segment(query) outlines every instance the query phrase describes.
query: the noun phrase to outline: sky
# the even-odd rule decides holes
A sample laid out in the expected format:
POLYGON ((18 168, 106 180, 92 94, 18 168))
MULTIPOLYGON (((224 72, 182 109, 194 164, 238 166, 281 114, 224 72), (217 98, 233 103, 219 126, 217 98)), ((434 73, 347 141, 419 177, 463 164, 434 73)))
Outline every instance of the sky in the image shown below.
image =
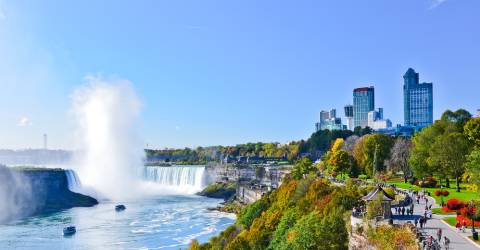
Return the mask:
POLYGON ((85 77, 93 74, 130 80, 142 103, 140 127, 142 139, 150 148, 232 145, 248 142, 269 141, 284 143, 310 137, 320 111, 334 108, 343 116, 343 106, 352 103, 352 91, 354 87, 375 86, 376 107, 383 107, 385 116, 395 123, 403 123, 403 75, 410 66, 420 73, 420 81, 434 83, 434 119, 438 118, 445 109, 465 108, 473 113, 479 108, 478 95, 480 88, 480 0, 340 0, 330 1, 308 0, 291 1, 273 0, 213 1, 209 0, 69 1, 0 0, 0 148, 39 148, 43 146, 43 134, 48 133, 49 148, 72 149, 72 93, 85 83, 85 77))

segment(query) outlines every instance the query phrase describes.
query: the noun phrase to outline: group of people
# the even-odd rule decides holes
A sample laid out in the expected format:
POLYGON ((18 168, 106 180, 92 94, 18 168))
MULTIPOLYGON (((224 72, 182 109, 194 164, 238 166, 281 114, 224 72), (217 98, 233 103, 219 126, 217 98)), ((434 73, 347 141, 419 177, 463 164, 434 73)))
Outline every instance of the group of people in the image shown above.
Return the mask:
POLYGON ((414 207, 413 203, 412 203, 409 208, 406 209, 405 206, 401 207, 395 207, 395 213, 396 215, 400 215, 404 216, 406 212, 407 215, 413 215, 414 207))
MULTIPOLYGON (((429 204, 428 193, 424 191, 420 192, 409 190, 409 192, 413 198, 411 203, 409 209, 406 210, 408 215, 413 215, 414 202, 412 201, 414 200, 416 201, 416 205, 420 206, 421 202, 425 204, 424 214, 419 218, 415 218, 414 223, 415 227, 418 228, 423 229, 426 225, 429 219, 431 219, 433 214, 432 209, 433 204, 429 204)), ((427 236, 427 237, 423 243, 424 249, 440 249, 440 245, 443 239, 443 244, 446 249, 449 249, 450 239, 445 236, 443 236, 443 232, 441 228, 438 228, 436 232, 436 238, 431 235, 427 236)), ((404 215, 405 207, 399 208, 395 208, 396 215, 404 215)), ((465 230, 466 224, 464 221, 464 225, 461 230, 465 230)))

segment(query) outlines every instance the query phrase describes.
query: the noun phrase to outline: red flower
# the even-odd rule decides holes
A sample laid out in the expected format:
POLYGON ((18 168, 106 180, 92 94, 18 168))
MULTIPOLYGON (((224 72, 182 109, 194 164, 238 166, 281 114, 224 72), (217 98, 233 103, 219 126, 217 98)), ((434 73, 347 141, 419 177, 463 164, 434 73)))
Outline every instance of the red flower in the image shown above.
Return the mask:
POLYGON ((465 207, 464 203, 457 199, 453 198, 454 199, 449 199, 447 202, 447 208, 450 210, 459 210, 465 207))

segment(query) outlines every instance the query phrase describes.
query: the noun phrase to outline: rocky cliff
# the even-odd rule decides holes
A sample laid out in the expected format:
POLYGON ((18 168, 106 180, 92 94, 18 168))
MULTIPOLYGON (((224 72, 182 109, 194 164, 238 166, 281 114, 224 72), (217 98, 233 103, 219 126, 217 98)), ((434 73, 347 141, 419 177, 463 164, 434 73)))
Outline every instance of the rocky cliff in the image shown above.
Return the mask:
POLYGON ((91 197, 72 192, 68 188, 68 181, 64 170, 60 169, 21 168, 16 168, 10 169, 6 167, 0 166, 0 199, 2 202, 0 205, 0 222, 3 222, 38 214, 54 212, 75 207, 88 207, 98 204, 97 200, 91 197))

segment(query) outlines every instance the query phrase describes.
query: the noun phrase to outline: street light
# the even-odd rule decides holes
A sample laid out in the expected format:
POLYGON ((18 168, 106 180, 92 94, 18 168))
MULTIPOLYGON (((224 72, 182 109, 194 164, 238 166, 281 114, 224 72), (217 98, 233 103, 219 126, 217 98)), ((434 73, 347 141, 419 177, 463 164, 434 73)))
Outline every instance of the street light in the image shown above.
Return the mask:
POLYGON ((475 216, 477 215, 477 211, 475 211, 475 204, 473 198, 471 201, 472 217, 472 236, 474 240, 478 240, 478 231, 477 233, 474 226, 475 222, 475 216))

